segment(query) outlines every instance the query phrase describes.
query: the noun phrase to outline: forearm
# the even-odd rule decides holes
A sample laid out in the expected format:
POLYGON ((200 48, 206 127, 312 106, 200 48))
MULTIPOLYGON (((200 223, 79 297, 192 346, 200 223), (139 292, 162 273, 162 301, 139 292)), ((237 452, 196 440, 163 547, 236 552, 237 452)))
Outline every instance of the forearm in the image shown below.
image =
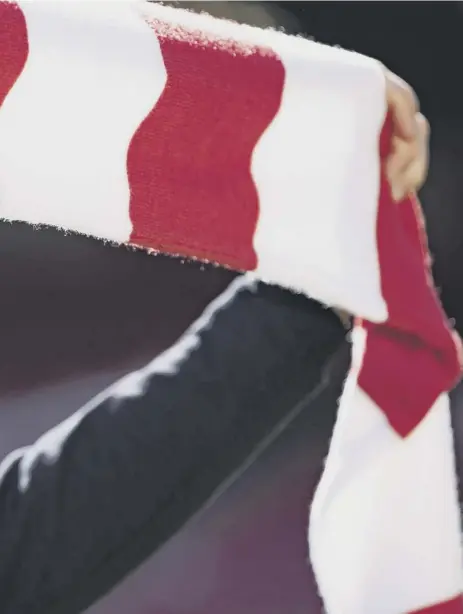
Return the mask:
POLYGON ((0 488, 0 609, 3 614, 78 614, 166 541, 252 453, 258 443, 318 384, 324 363, 342 342, 344 330, 335 316, 303 298, 261 285, 256 289, 239 280, 173 348, 138 373, 131 374, 26 450, 17 453, 4 464, 0 488))
MULTIPOLYGON (((272 32, 256 30, 153 5, 118 3, 56 3, 21 2, 22 12, 0 3, 0 72, 10 76, 0 113, 0 176, 2 213, 7 219, 49 224, 113 241, 215 262, 240 270, 253 271, 258 278, 298 291, 360 317, 354 341, 354 366, 343 400, 347 461, 335 450, 331 467, 352 470, 341 492, 352 510, 370 511, 354 533, 342 520, 343 500, 324 486, 336 489, 338 477, 326 479, 315 507, 317 552, 313 559, 321 589, 333 612, 371 612, 378 603, 385 604, 385 587, 404 581, 397 571, 403 564, 414 569, 417 585, 430 586, 429 577, 443 578, 427 595, 416 595, 405 608, 392 605, 387 612, 412 611, 423 604, 452 599, 460 585, 458 511, 453 484, 452 448, 445 396, 460 374, 459 344, 452 335, 431 283, 425 237, 417 203, 410 197, 394 203, 384 164, 392 136, 383 125, 386 112, 386 82, 382 67, 372 59, 272 32), (425 526, 435 545, 443 526, 448 528, 445 543, 424 573, 418 561, 391 553, 393 543, 386 540, 381 556, 373 555, 363 527, 375 527, 375 505, 392 519, 384 502, 391 503, 400 543, 413 544, 412 531, 425 526), (387 483, 396 485, 385 498, 372 471, 359 494, 359 474, 366 474, 357 459, 372 452, 360 415, 390 442, 375 453, 377 468, 387 466, 387 483), (445 461, 431 489, 407 479, 409 465, 416 468, 429 447, 445 461), (424 502, 428 495, 441 505, 437 516, 426 502, 420 522, 407 521, 394 502, 417 487, 424 502), (415 446, 414 432, 436 411, 440 421, 423 447, 415 446), (365 582, 366 570, 383 570, 382 558, 395 563, 386 583, 365 582), (348 544, 338 556, 330 541, 335 534, 348 544), (331 571, 342 561, 348 561, 349 576, 331 571)), ((146 484, 152 480, 152 469, 161 460, 151 450, 161 449, 172 463, 176 488, 194 479, 195 460, 176 470, 174 451, 151 425, 154 415, 141 409, 139 392, 124 398, 106 398, 86 412, 62 449, 72 462, 77 433, 106 430, 108 419, 120 438, 131 432, 120 406, 141 414, 131 451, 138 461, 148 453, 150 471, 139 461, 136 477, 146 484)), ((230 396, 194 371, 192 381, 178 388, 168 373, 156 377, 156 391, 170 384, 169 403, 204 405, 203 397, 181 396, 194 385, 217 405, 248 407, 243 401, 263 392, 255 381, 243 383, 244 397, 230 396)), ((274 409, 296 382, 284 386, 278 360, 267 372, 284 387, 263 398, 274 409)), ((176 500, 174 492, 161 479, 159 509, 176 500)), ((167 427, 191 453, 190 440, 176 420, 167 427)), ((241 330, 237 334, 247 342, 242 357, 233 355, 240 370, 249 354, 248 340, 241 330)), ((139 516, 124 525, 132 536, 144 519, 139 516)), ((217 484, 217 465, 212 461, 204 475, 217 484)), ((78 544, 94 549, 94 535, 84 534, 78 544)), ((113 460, 123 473, 130 452, 113 460)), ((72 551, 72 544, 60 535, 54 545, 72 551)), ((214 447, 204 446, 200 452, 214 460, 214 447)), ((102 526, 102 536, 114 537, 111 524, 102 526)), ((40 464, 34 475, 47 474, 48 464, 40 464)), ((116 448, 109 446, 103 457, 111 460, 116 448)), ((91 472, 74 489, 81 493, 91 472)), ((126 478, 129 494, 138 480, 126 478)), ((235 442, 225 441, 221 450, 234 449, 235 442)), ((87 456, 99 455, 100 448, 94 444, 87 456)), ((117 490, 122 480, 115 478, 110 483, 117 490)), ((15 479, 14 466, 5 483, 15 479)), ((201 481, 197 491, 208 490, 201 481)))

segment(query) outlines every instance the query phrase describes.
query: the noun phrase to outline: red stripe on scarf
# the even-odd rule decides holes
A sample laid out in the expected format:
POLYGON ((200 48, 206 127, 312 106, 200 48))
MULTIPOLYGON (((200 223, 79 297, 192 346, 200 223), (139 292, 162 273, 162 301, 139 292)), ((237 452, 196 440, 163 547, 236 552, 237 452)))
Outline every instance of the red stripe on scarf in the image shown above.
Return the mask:
POLYGON ((6 97, 17 80, 23 70, 28 57, 29 48, 26 21, 22 12, 16 4, 12 3, 0 3, 0 70, 1 74, 0 85, 0 106, 2 105, 6 97))
MULTIPOLYGON (((438 302, 432 283, 424 228, 419 205, 413 197, 398 205, 393 202, 388 182, 382 172, 377 228, 377 239, 381 274, 382 292, 387 304, 389 316, 387 323, 379 325, 366 322, 362 323, 368 333, 365 356, 359 376, 359 384, 363 389, 383 411, 391 425, 402 437, 408 435, 426 415, 440 394, 452 388, 460 376, 459 343, 456 336, 450 330, 444 313, 438 302)), ((382 137, 382 159, 386 153, 384 148, 391 130, 386 127, 382 137)))
POLYGON ((461 614, 463 606, 463 601, 461 595, 455 598, 448 601, 444 602, 422 609, 416 610, 409 614, 461 614))
POLYGON ((133 226, 131 242, 164 251, 217 262, 239 270, 253 270, 258 261, 253 246, 253 237, 259 212, 258 194, 251 174, 251 157, 257 142, 275 116, 280 106, 285 74, 283 65, 273 52, 252 48, 235 47, 233 55, 223 50, 233 44, 226 41, 205 41, 203 33, 192 33, 154 20, 151 24, 159 39, 168 77, 164 92, 133 138, 128 152, 128 172, 131 191, 130 213, 133 226))

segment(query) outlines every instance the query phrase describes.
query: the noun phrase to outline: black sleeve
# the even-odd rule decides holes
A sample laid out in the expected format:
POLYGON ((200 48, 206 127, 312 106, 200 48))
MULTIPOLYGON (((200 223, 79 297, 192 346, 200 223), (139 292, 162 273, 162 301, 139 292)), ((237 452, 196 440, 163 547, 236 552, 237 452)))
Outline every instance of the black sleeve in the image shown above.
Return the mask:
POLYGON ((143 369, 127 376, 28 448, 13 453, 0 465, 0 613, 5 614, 78 614, 117 583, 178 530, 206 502, 227 477, 237 469, 272 430, 319 383, 323 364, 343 341, 344 331, 335 315, 306 299, 276 288, 237 279, 173 347, 143 369))

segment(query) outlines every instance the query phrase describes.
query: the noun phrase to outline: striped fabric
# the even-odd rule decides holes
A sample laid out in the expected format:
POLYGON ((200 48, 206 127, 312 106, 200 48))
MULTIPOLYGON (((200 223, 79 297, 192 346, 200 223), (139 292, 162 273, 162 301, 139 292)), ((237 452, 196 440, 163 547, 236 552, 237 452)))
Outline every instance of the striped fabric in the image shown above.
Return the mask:
POLYGON ((114 242, 217 263, 305 293, 328 305, 340 307, 357 315, 352 368, 345 389, 325 471, 312 507, 309 534, 311 557, 328 614, 462 614, 459 513, 447 392, 459 377, 459 345, 444 316, 431 283, 425 239, 418 203, 412 198, 394 206, 380 166, 388 147, 384 75, 378 63, 362 56, 269 31, 263 31, 169 8, 137 2, 71 1, 0 3, 0 216, 8 220, 50 225, 114 242))

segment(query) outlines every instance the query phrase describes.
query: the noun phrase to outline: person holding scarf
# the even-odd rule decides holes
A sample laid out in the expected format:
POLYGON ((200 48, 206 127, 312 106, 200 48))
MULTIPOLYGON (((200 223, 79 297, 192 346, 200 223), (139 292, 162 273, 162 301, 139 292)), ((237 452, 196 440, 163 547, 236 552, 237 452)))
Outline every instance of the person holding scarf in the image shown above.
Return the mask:
MULTIPOLYGON (((317 579, 330 614, 400 614, 441 603, 433 612, 462 612, 456 576, 458 525, 451 484, 453 468, 446 423, 445 393, 458 377, 457 347, 430 287, 412 193, 422 185, 428 166, 428 129, 411 88, 372 59, 323 45, 164 7, 135 3, 0 3, 0 208, 5 220, 51 225, 114 242, 217 263, 249 274, 237 279, 173 347, 141 370, 127 376, 32 445, 7 457, 0 467, 0 610, 5 614, 76 614, 95 601, 178 530, 248 458, 259 444, 320 381, 324 365, 342 341, 344 330, 337 317, 318 303, 357 317, 353 364, 325 474, 312 510, 311 548, 317 579), (335 528, 341 521, 336 492, 346 499, 342 505, 364 505, 363 497, 376 502, 368 512, 379 512, 368 475, 359 493, 355 455, 365 456, 362 428, 372 429, 371 445, 391 459, 402 446, 412 469, 416 453, 412 437, 436 401, 438 444, 435 451, 444 458, 437 470, 446 499, 426 522, 441 526, 442 514, 447 521, 439 563, 423 565, 420 578, 438 577, 424 596, 398 588, 391 597, 376 574, 359 583, 377 554, 364 551, 361 526, 344 535, 335 528), (396 369, 412 358, 430 382, 427 390, 411 403, 414 371, 404 381, 396 369), (347 565, 350 555, 354 563, 349 589, 330 565, 347 565), (371 423, 383 398, 381 426, 371 423), (314 300, 279 290, 275 285, 305 294, 314 300), (378 376, 379 360, 384 360, 384 379, 378 376), (384 248, 384 231, 393 245, 384 248)), ((371 454, 364 457, 381 474, 393 502, 389 471, 403 470, 400 458, 390 463, 371 454)), ((386 562, 391 553, 381 544, 380 554, 386 562)))

